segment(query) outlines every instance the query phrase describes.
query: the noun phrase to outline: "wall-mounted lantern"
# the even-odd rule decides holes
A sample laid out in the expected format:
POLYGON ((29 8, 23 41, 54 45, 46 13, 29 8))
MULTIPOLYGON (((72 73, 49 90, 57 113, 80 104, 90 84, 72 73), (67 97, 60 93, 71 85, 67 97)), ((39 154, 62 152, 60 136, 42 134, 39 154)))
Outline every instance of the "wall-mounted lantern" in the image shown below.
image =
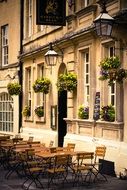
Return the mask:
POLYGON ((45 55, 45 60, 47 65, 50 66, 55 66, 57 64, 58 56, 59 56, 57 52, 53 49, 52 44, 51 42, 49 45, 49 49, 47 53, 45 55))
POLYGON ((56 65, 58 61, 59 62, 63 62, 63 52, 59 47, 59 49, 61 52, 61 54, 58 54, 53 48, 52 43, 50 43, 49 46, 49 50, 46 52, 45 57, 45 61, 48 66, 52 66, 51 67, 56 65), (60 57, 60 61, 59 59, 60 57))
POLYGON ((94 20, 95 28, 97 35, 101 37, 102 36, 111 36, 113 24, 114 24, 114 18, 109 15, 106 9, 106 0, 101 0, 97 3, 101 6, 101 10, 102 9, 99 16, 94 20))

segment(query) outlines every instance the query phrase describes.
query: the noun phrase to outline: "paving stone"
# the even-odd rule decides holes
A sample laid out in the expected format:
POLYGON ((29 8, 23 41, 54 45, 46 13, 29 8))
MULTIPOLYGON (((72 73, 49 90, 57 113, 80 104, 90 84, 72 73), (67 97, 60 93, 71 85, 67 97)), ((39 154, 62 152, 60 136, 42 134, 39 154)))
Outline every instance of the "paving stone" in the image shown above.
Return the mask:
MULTIPOLYGON (((66 184, 65 183, 64 188, 61 184, 57 189, 56 186, 54 188, 50 188, 50 190, 83 190, 127 190, 127 180, 121 180, 115 177, 107 176, 108 180, 107 182, 101 181, 96 182, 89 185, 87 184, 82 185, 84 186, 75 186, 73 187, 72 183, 66 184)), ((2 168, 0 168, 0 190, 22 190, 22 183, 24 182, 24 178, 19 178, 16 173, 14 173, 10 176, 8 180, 4 178, 6 171, 2 168)), ((47 186, 45 180, 47 179, 42 179, 42 181, 44 185, 44 189, 47 190, 47 186)), ((34 186, 31 186, 29 190, 38 190, 41 188, 37 188, 33 185, 34 186)))

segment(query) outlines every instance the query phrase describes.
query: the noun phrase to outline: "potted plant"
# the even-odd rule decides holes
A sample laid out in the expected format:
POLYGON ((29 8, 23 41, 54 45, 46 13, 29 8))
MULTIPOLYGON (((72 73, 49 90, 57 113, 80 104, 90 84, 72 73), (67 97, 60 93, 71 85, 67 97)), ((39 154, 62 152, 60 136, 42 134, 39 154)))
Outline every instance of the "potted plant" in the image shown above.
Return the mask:
POLYGON ((102 120, 106 121, 110 121, 111 122, 115 121, 115 110, 113 106, 112 105, 108 105, 106 106, 102 106, 101 109, 100 113, 101 117, 102 120))
POLYGON ((89 107, 87 106, 86 108, 84 105, 80 105, 79 109, 78 110, 78 117, 81 119, 88 119, 89 117, 89 107))
POLYGON ((60 74, 58 78, 57 85, 56 83, 58 90, 58 91, 62 91, 66 90, 71 92, 75 90, 77 87, 77 77, 75 73, 63 73, 65 74, 60 74))
POLYGON ((28 106, 26 105, 23 110, 22 112, 23 116, 28 117, 32 114, 31 113, 30 106, 28 106))
POLYGON ((35 111, 35 114, 39 117, 43 117, 44 115, 44 107, 42 106, 37 106, 34 111, 35 111))
POLYGON ((119 68, 121 64, 118 56, 114 56, 112 57, 107 57, 103 59, 100 63, 100 65, 102 69, 107 71, 111 70, 115 69, 114 70, 119 68))
POLYGON ((44 77, 41 78, 36 80, 33 85, 33 89, 35 93, 42 92, 45 94, 48 94, 49 93, 49 89, 51 84, 51 81, 47 78, 42 78, 44 77))
POLYGON ((116 81, 119 83, 123 83, 123 79, 126 79, 127 77, 127 70, 126 70, 122 68, 120 68, 116 73, 116 81))
POLYGON ((106 58, 101 61, 99 66, 101 67, 100 75, 102 75, 98 78, 101 80, 108 80, 108 85, 112 85, 114 82, 115 81, 119 83, 119 84, 123 83, 123 81, 126 77, 127 79, 127 70, 126 70, 122 68, 120 68, 121 64, 119 58, 116 56, 112 57, 106 58))
POLYGON ((21 85, 17 82, 10 83, 12 82, 8 83, 7 88, 9 94, 12 95, 19 95, 21 92, 21 85))

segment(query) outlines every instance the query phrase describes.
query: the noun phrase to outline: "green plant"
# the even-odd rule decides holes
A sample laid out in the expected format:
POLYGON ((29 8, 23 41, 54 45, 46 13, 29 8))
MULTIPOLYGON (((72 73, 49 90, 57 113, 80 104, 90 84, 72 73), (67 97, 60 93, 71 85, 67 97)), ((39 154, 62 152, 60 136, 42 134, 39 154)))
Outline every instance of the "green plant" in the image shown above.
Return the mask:
POLYGON ((66 90, 71 92, 75 90, 77 87, 77 77, 75 73, 68 73, 64 74, 60 74, 58 78, 57 85, 56 83, 58 90, 58 91, 62 91, 66 90))
POLYGON ((79 109, 78 110, 78 117, 81 119, 88 119, 89 117, 89 107, 85 107, 84 105, 80 105, 79 109))
POLYGON ((33 89, 35 93, 42 92, 45 94, 48 94, 49 93, 49 89, 51 84, 51 81, 47 78, 42 78, 44 77, 41 78, 36 80, 33 85, 33 89))
POLYGON ((116 73, 116 81, 119 83, 123 83, 123 79, 126 79, 127 77, 127 70, 126 70, 122 68, 120 68, 116 73))
POLYGON ((17 82, 10 83, 12 82, 8 83, 7 88, 9 94, 12 95, 19 95, 21 92, 21 85, 17 82))
POLYGON ((118 69, 119 68, 121 64, 118 56, 114 56, 112 57, 107 57, 103 59, 100 63, 100 65, 102 69, 108 71, 106 70, 114 69, 118 69))
POLYGON ((35 114, 39 117, 43 117, 44 115, 44 110, 43 106, 40 106, 36 107, 34 111, 35 111, 35 114))
POLYGON ((25 106, 22 112, 23 116, 28 117, 29 117, 31 113, 30 106, 25 106))
POLYGON ((100 113, 102 121, 103 120, 112 122, 115 121, 115 110, 113 106, 112 105, 108 105, 106 106, 102 106, 101 109, 100 113))
POLYGON ((114 57, 105 58, 105 59, 101 61, 99 67, 100 65, 101 69, 99 80, 108 80, 108 85, 112 85, 114 82, 115 81, 119 83, 119 84, 123 83, 123 80, 127 78, 127 70, 126 70, 122 68, 120 68, 121 63, 120 62, 119 58, 116 56, 114 57))

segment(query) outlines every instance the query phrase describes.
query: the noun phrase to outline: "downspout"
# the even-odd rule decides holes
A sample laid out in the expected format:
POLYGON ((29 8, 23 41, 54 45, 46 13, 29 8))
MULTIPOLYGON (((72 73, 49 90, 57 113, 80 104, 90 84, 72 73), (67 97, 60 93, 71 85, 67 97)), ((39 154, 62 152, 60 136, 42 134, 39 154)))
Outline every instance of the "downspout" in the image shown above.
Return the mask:
MULTIPOLYGON (((24 13, 24 0, 20 0, 20 50, 19 54, 21 55, 23 51, 23 43, 22 45, 23 39, 23 29, 24 13)), ((22 99, 23 95, 22 97, 22 93, 19 95, 19 126, 18 131, 20 134, 20 130, 22 126, 22 101, 23 103, 22 99)), ((21 84, 21 88, 22 88, 23 80, 23 63, 20 59, 19 62, 19 70, 18 74, 19 80, 19 84, 21 84)), ((20 91, 22 92, 22 90, 20 91)))

